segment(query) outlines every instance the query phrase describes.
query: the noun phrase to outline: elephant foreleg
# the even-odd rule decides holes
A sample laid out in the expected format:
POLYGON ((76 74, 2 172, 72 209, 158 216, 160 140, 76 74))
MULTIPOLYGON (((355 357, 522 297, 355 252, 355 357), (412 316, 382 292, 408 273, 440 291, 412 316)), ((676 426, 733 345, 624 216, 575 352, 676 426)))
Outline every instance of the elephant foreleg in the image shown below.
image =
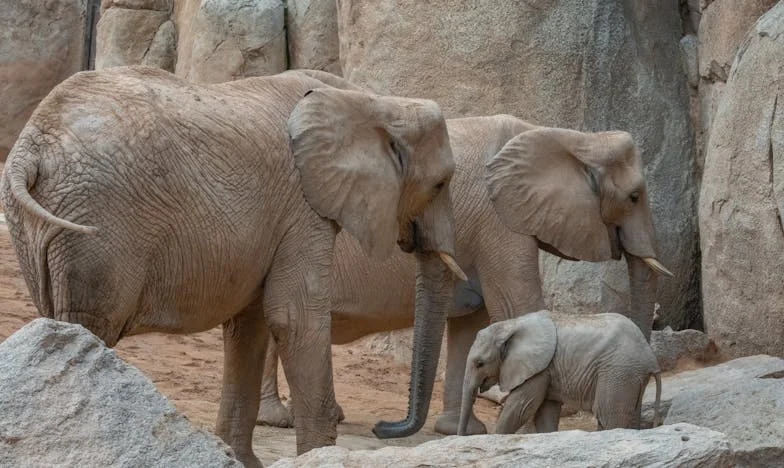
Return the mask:
POLYGON ((223 385, 216 429, 216 433, 228 444, 232 447, 238 459, 247 467, 262 467, 261 462, 254 454, 252 448, 252 437, 255 419, 259 405, 259 395, 263 369, 262 365, 269 335, 267 330, 261 305, 260 297, 234 317, 223 324, 224 360, 223 385))
POLYGON ((258 424, 284 428, 292 427, 294 423, 294 419, 290 409, 283 405, 281 401, 278 389, 278 349, 274 339, 270 339, 264 363, 264 369, 261 388, 261 393, 260 406, 256 422, 258 424))
POLYGON ((332 378, 330 314, 332 282, 331 273, 332 250, 335 234, 334 227, 319 218, 310 226, 301 226, 307 237, 295 231, 280 243, 265 283, 265 297, 264 304, 265 316, 278 347, 279 353, 290 390, 297 441, 297 453, 301 454, 318 447, 334 445, 336 440, 338 417, 332 378))
POLYGON ((529 379, 524 383, 510 392, 504 404, 495 427, 495 433, 500 434, 514 434, 518 429, 531 420, 532 420, 545 400, 549 384, 549 378, 546 372, 541 372, 529 379))
MULTIPOLYGON (((447 324, 447 362, 444 388, 443 411, 435 423, 435 431, 442 434, 451 435, 456 435, 459 423, 462 393, 462 387, 468 353, 478 331, 489 323, 487 311, 483 308, 476 312, 465 316, 449 318, 447 324)), ((467 435, 483 434, 487 432, 485 425, 476 417, 472 409, 467 429, 467 435)))

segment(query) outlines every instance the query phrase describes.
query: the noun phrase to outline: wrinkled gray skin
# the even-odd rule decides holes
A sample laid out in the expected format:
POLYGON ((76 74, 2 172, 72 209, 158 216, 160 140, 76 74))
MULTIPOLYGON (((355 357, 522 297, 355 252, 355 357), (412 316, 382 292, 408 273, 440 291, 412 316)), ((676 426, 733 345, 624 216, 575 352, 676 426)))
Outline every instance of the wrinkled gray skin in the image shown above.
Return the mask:
POLYGON ((565 403, 593 412, 598 422, 598 429, 639 428, 642 397, 650 377, 654 376, 657 383, 654 426, 658 425, 658 412, 661 389, 660 373, 656 357, 638 327, 626 317, 612 313, 580 316, 539 311, 521 317, 492 324, 478 333, 468 355, 458 435, 467 435, 468 421, 477 391, 485 391, 497 383, 501 390, 509 392, 496 425, 496 434, 512 434, 533 418, 537 432, 552 432, 558 429, 561 405, 565 403))
MULTIPOLYGON (((642 162, 628 132, 583 133, 564 129, 538 127, 509 115, 448 119, 447 126, 457 168, 450 187, 454 208, 457 260, 469 277, 468 282, 457 281, 448 320, 448 350, 443 412, 436 421, 435 430, 448 435, 457 433, 465 361, 477 331, 488 324, 545 308, 539 271, 539 248, 543 248, 565 258, 601 261, 626 257, 629 271, 631 306, 629 315, 647 337, 650 333, 658 274, 642 259, 657 256, 655 236, 643 174, 642 162)), ((412 295, 414 264, 408 256, 397 254, 382 264, 370 261, 351 237, 340 233, 336 240, 334 265, 336 286, 332 304, 332 344, 344 344, 375 332, 404 328, 412 325, 414 306, 412 295)), ((278 397, 274 353, 269 352, 263 385, 260 423, 289 426, 293 419, 278 397)), ((483 424, 472 414, 468 431, 472 434, 487 432, 483 424)))
POLYGON ((333 76, 316 72, 292 72, 208 86, 193 85, 155 68, 131 67, 79 73, 59 85, 42 101, 13 148, 3 171, 1 196, 14 246, 31 295, 42 316, 84 325, 111 346, 124 336, 146 332, 192 333, 223 325, 225 354, 223 390, 216 430, 246 466, 260 466, 251 446, 269 327, 278 345, 292 392, 298 453, 335 443, 337 418, 332 379, 329 329, 333 247, 339 226, 352 234, 370 257, 383 259, 399 246, 416 257, 415 301, 417 330, 415 355, 423 363, 412 371, 410 417, 402 423, 385 423, 394 431, 422 423, 426 416, 453 279, 442 260, 454 255, 449 184, 454 165, 442 113, 433 101, 383 97, 326 86, 333 76))

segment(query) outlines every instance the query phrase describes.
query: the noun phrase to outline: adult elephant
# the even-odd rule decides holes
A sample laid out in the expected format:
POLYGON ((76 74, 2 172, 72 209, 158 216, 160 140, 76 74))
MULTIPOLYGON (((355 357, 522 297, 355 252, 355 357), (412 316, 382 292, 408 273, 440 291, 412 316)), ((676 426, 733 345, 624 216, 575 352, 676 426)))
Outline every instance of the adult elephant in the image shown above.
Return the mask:
MULTIPOLYGON (((460 273, 454 261, 451 205, 448 188, 454 165, 443 116, 433 101, 385 97, 328 87, 331 74, 293 72, 208 86, 195 86, 159 69, 136 67, 78 73, 55 88, 41 103, 12 149, 3 173, 1 194, 14 246, 34 302, 42 316, 83 324, 112 347, 123 336, 152 331, 178 333, 198 332, 223 324, 225 355, 224 376, 217 431, 246 466, 260 466, 251 446, 269 326, 275 337, 293 393, 298 453, 336 442, 336 422, 329 333, 333 248, 339 226, 354 235, 370 258, 386 258, 397 246, 414 253, 416 268, 417 354, 437 353, 454 282, 447 266, 460 273)), ((435 359, 424 360, 412 373, 410 421, 425 420, 436 367, 435 359)))
MULTIPOLYGON (((539 127, 507 115, 451 119, 446 122, 456 164, 455 174, 450 189, 454 210, 457 260, 468 274, 468 281, 456 282, 453 306, 448 315, 448 351, 443 412, 437 420, 434 430, 446 434, 457 434, 466 357, 477 331, 490 321, 500 321, 544 308, 538 260, 539 248, 571 260, 602 261, 626 257, 631 290, 631 308, 627 314, 649 338, 651 329, 658 272, 670 274, 657 260, 655 233, 648 202, 642 162, 631 136, 625 132, 584 133, 566 129, 539 127)), ((409 292, 413 287, 415 265, 407 256, 395 255, 381 265, 368 260, 354 240, 340 233, 336 241, 334 265, 336 284, 332 308, 332 343, 344 344, 371 333, 408 327, 413 322, 414 300, 409 292)), ((266 360, 259 423, 288 427, 292 422, 291 415, 280 402, 276 380, 274 342, 266 360)), ((468 427, 469 434, 486 433, 486 429, 471 411, 468 427)), ((381 438, 397 435, 375 430, 381 438)))

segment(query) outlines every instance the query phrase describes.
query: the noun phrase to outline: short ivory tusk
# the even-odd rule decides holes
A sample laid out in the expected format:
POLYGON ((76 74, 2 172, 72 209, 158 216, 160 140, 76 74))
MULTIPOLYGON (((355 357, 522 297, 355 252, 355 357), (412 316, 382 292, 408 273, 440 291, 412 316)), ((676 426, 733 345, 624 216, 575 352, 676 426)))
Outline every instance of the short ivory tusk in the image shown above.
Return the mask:
POLYGON ((460 267, 452 256, 444 252, 439 252, 438 254, 441 259, 446 266, 459 278, 464 281, 467 281, 467 276, 460 267))
POLYGON ((641 259, 653 270, 659 273, 666 275, 670 277, 676 276, 654 258, 650 257, 646 257, 641 259))

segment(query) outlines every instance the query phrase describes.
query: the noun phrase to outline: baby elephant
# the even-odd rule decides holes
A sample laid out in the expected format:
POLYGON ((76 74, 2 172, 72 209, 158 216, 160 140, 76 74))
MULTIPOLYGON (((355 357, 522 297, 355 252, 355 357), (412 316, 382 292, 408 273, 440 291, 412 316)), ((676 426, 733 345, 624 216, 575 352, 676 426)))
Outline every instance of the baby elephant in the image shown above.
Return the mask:
POLYGON ((461 416, 457 434, 464 435, 477 390, 485 391, 497 383, 502 391, 510 391, 496 425, 496 433, 514 433, 533 417, 537 432, 552 432, 558 429, 561 405, 568 402, 584 410, 591 410, 598 421, 598 429, 639 428, 642 396, 651 375, 656 379, 656 393, 654 426, 658 425, 661 384, 657 360, 639 328, 629 318, 613 313, 577 316, 551 312, 544 310, 493 324, 478 332, 468 356, 463 390, 461 416))

